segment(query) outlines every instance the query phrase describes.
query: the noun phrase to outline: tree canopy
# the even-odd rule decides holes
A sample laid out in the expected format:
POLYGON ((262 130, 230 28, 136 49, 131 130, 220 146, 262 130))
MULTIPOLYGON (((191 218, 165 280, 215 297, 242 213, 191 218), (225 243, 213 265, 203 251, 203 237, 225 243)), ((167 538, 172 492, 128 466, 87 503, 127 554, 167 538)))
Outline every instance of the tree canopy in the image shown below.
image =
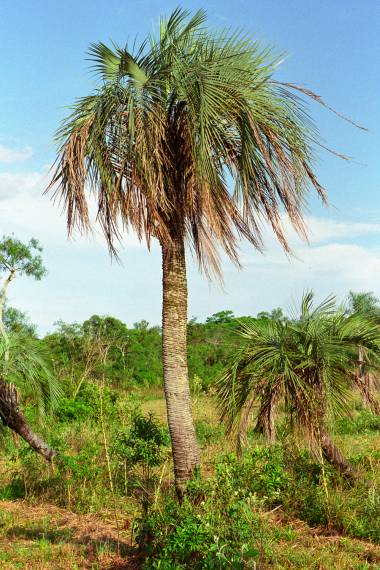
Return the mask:
POLYGON ((285 211, 298 232, 305 237, 306 232, 302 214, 309 185, 313 186, 324 202, 327 197, 313 170, 314 146, 319 143, 317 131, 302 102, 294 93, 298 90, 322 102, 313 92, 274 80, 274 73, 283 56, 243 34, 224 30, 215 33, 205 28, 206 14, 202 9, 193 14, 177 8, 168 19, 161 19, 159 36, 151 35, 133 52, 129 48, 95 43, 90 48, 89 55, 100 81, 93 94, 79 99, 56 135, 61 147, 52 184, 56 194, 65 203, 69 232, 75 228, 88 229, 90 223, 86 187, 93 188, 98 200, 98 216, 112 252, 122 228, 131 228, 149 244, 153 236, 163 243, 171 243, 175 236, 186 237, 200 264, 207 273, 220 271, 219 247, 223 249, 238 264, 237 240, 244 237, 260 250, 262 244, 260 220, 267 219, 285 249, 289 250, 281 220, 281 210, 285 211), (234 181, 233 190, 229 188, 230 176, 234 181))

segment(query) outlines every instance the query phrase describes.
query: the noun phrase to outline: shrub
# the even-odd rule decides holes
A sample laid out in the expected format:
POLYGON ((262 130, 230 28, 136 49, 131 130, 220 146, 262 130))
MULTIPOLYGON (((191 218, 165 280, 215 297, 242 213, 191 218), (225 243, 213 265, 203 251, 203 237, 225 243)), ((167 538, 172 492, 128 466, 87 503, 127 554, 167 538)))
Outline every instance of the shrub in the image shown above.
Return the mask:
POLYGON ((115 391, 108 387, 100 388, 98 384, 91 382, 85 382, 82 385, 76 398, 61 398, 56 414, 58 418, 61 422, 82 421, 87 418, 98 418, 100 407, 100 389, 102 390, 103 410, 105 414, 109 417, 113 415, 115 411, 117 402, 119 397, 115 391))
POLYGON ((380 417, 370 412, 369 410, 364 409, 359 412, 352 418, 346 418, 348 417, 340 418, 336 423, 336 430, 339 434, 350 435, 363 434, 367 434, 374 431, 380 431, 380 417))
POLYGON ((155 507, 142 519, 138 521, 137 539, 145 558, 144 568, 187 569, 206 569, 231 568, 238 570, 248 568, 257 560, 263 548, 262 543, 264 532, 260 516, 253 510, 249 500, 240 500, 234 496, 226 496, 222 489, 218 490, 214 487, 207 499, 198 504, 194 504, 187 498, 181 506, 172 498, 165 498, 163 504, 155 507))
POLYGON ((240 497, 246 497, 251 495, 255 495, 268 505, 272 505, 279 504, 284 493, 289 485, 289 476, 286 470, 281 449, 276 447, 271 448, 257 448, 250 452, 246 453, 241 461, 237 459, 236 455, 232 453, 219 459, 216 465, 216 484, 240 497))
POLYGON ((81 421, 89 416, 94 415, 94 411, 92 407, 79 399, 75 400, 67 398, 62 398, 56 411, 56 415, 59 420, 63 422, 72 421, 81 421))
POLYGON ((224 428, 221 424, 213 425, 206 421, 200 420, 195 421, 195 426, 197 439, 200 445, 205 446, 218 442, 222 438, 224 434, 224 428))
POLYGON ((147 467, 153 467, 159 465, 162 459, 163 448, 169 444, 169 439, 168 432, 155 421, 153 414, 149 414, 148 417, 144 417, 140 412, 133 414, 131 427, 126 431, 119 432, 112 450, 114 455, 118 456, 119 458, 127 460, 130 466, 132 466, 140 464, 147 467))
POLYGON ((269 556, 270 552, 269 543, 270 533, 264 524, 260 512, 260 507, 264 504, 278 504, 282 492, 287 489, 289 482, 280 451, 276 449, 257 449, 246 454, 241 462, 232 454, 220 456, 215 465, 215 475, 204 483, 196 476, 189 484, 187 497, 181 506, 173 498, 163 497, 161 504, 155 504, 138 523, 137 539, 146 559, 145 568, 189 568, 210 569, 226 568, 243 569, 253 567, 259 558, 269 556))

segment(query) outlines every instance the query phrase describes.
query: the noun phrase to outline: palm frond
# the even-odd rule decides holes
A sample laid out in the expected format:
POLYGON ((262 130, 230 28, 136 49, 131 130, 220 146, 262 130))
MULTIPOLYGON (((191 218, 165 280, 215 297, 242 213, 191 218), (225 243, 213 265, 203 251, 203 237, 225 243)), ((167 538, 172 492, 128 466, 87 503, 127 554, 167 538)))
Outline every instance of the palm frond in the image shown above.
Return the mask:
POLYGON ((254 402, 258 402, 257 426, 261 432, 266 421, 276 422, 274 411, 278 401, 283 401, 291 427, 305 438, 314 450, 320 443, 320 434, 324 433, 331 418, 349 414, 353 396, 352 381, 355 377, 358 358, 358 346, 365 350, 366 366, 376 372, 380 366, 380 328, 362 315, 347 316, 344 310, 338 309, 331 295, 315 307, 313 291, 304 293, 301 303, 299 319, 282 323, 278 320, 262 319, 241 324, 239 330, 242 346, 216 384, 217 399, 221 417, 230 431, 237 431, 240 423, 239 446, 244 438, 254 402))
POLYGON ((40 414, 44 415, 46 408, 50 409, 54 408, 62 395, 62 391, 58 381, 53 374, 50 367, 48 357, 38 340, 27 336, 14 333, 9 333, 7 342, 0 338, 0 378, 9 383, 14 384, 19 391, 23 399, 30 398, 37 407, 40 414), (4 357, 7 351, 7 358, 4 357))
POLYGON ((215 32, 206 28, 206 14, 202 9, 193 14, 177 7, 167 19, 161 18, 159 35, 149 36, 133 54, 127 47, 107 46, 100 42, 90 46, 89 54, 95 71, 100 75, 101 83, 92 95, 79 99, 57 134, 60 146, 55 172, 50 188, 67 213, 68 230, 89 231, 88 195, 92 192, 97 196, 99 221, 106 237, 111 253, 115 254, 123 230, 132 230, 149 245, 154 238, 168 247, 176 240, 184 240, 189 244, 201 268, 208 276, 221 275, 220 252, 224 250, 234 263, 239 264, 239 241, 244 238, 261 251, 263 222, 269 223, 286 252, 291 252, 282 221, 284 211, 301 237, 307 238, 304 214, 308 192, 312 187, 325 203, 326 194, 313 169, 313 156, 320 137, 304 103, 294 92, 319 100, 315 94, 292 84, 280 83, 273 78, 283 56, 253 40, 249 35, 227 29, 215 32), (229 188, 229 177, 234 180, 234 188, 229 188))

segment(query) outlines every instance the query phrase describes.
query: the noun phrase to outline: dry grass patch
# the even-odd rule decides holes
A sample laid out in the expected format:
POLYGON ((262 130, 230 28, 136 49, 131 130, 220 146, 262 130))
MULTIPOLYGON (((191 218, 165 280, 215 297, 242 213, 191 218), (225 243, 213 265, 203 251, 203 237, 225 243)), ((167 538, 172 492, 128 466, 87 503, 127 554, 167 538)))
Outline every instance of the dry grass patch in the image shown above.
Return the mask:
POLYGON ((106 520, 94 515, 79 515, 49 504, 32 505, 24 501, 1 501, 0 506, 0 568, 12 570, 17 568, 45 570, 91 569, 109 569, 128 568, 132 570, 140 567, 131 549, 130 526, 132 521, 119 519, 117 529, 115 521, 106 520))

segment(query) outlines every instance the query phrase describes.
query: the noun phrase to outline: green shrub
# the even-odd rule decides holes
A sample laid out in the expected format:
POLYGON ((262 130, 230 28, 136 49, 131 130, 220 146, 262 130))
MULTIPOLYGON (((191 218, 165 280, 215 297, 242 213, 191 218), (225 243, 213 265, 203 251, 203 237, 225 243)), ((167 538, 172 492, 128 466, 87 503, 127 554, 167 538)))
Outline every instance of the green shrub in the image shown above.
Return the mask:
POLYGON ((62 398, 56 411, 56 415, 59 420, 63 422, 74 421, 81 421, 90 416, 94 414, 94 409, 86 403, 79 399, 75 400, 67 398, 62 398))
POLYGON ((263 505, 279 504, 281 495, 288 488, 289 482, 280 450, 276 449, 257 449, 245 455, 242 462, 233 454, 219 456, 215 466, 215 476, 204 482, 195 476, 189 485, 187 497, 181 506, 172 498, 163 498, 161 504, 155 504, 138 523, 137 539, 146 558, 145 568, 203 568, 208 569, 229 568, 242 569, 253 567, 259 558, 270 556, 270 533, 265 527, 259 511, 263 505))
POLYGON ((338 434, 346 435, 367 434, 374 431, 380 431, 380 417, 373 414, 368 410, 363 409, 351 418, 345 417, 338 419, 336 423, 336 430, 338 434))
POLYGON ((221 457, 216 465, 216 485, 220 486, 239 497, 243 498, 254 494, 269 506, 281 503, 281 499, 289 484, 289 476, 286 470, 281 449, 276 447, 270 448, 258 448, 246 453, 240 462, 234 453, 221 457))
POLYGON ((103 413, 110 417, 115 413, 116 407, 119 397, 117 392, 108 387, 101 388, 98 384, 91 382, 84 382, 81 387, 75 399, 66 397, 61 399, 57 408, 56 415, 61 422, 82 421, 87 418, 91 418, 98 419, 100 411, 100 397, 102 397, 103 413))
POLYGON ((133 466, 139 464, 149 467, 153 467, 159 465, 162 460, 163 448, 169 444, 169 439, 168 432, 155 421, 153 414, 144 417, 139 411, 132 416, 131 427, 125 431, 120 431, 117 437, 112 449, 113 454, 128 461, 129 465, 133 466))
POLYGON ((223 437, 224 433, 224 428, 221 424, 213 425, 206 421, 200 420, 195 421, 195 426, 197 439, 200 445, 204 446, 216 443, 223 437))
POLYGON ((223 489, 210 488, 208 498, 200 503, 194 504, 187 498, 181 506, 175 499, 166 498, 162 504, 155 507, 142 519, 138 521, 137 539, 145 558, 144 568, 175 569, 205 569, 232 568, 237 570, 251 567, 263 551, 263 537, 265 533, 260 517, 253 509, 249 500, 238 499, 234 496, 226 496, 223 489))

